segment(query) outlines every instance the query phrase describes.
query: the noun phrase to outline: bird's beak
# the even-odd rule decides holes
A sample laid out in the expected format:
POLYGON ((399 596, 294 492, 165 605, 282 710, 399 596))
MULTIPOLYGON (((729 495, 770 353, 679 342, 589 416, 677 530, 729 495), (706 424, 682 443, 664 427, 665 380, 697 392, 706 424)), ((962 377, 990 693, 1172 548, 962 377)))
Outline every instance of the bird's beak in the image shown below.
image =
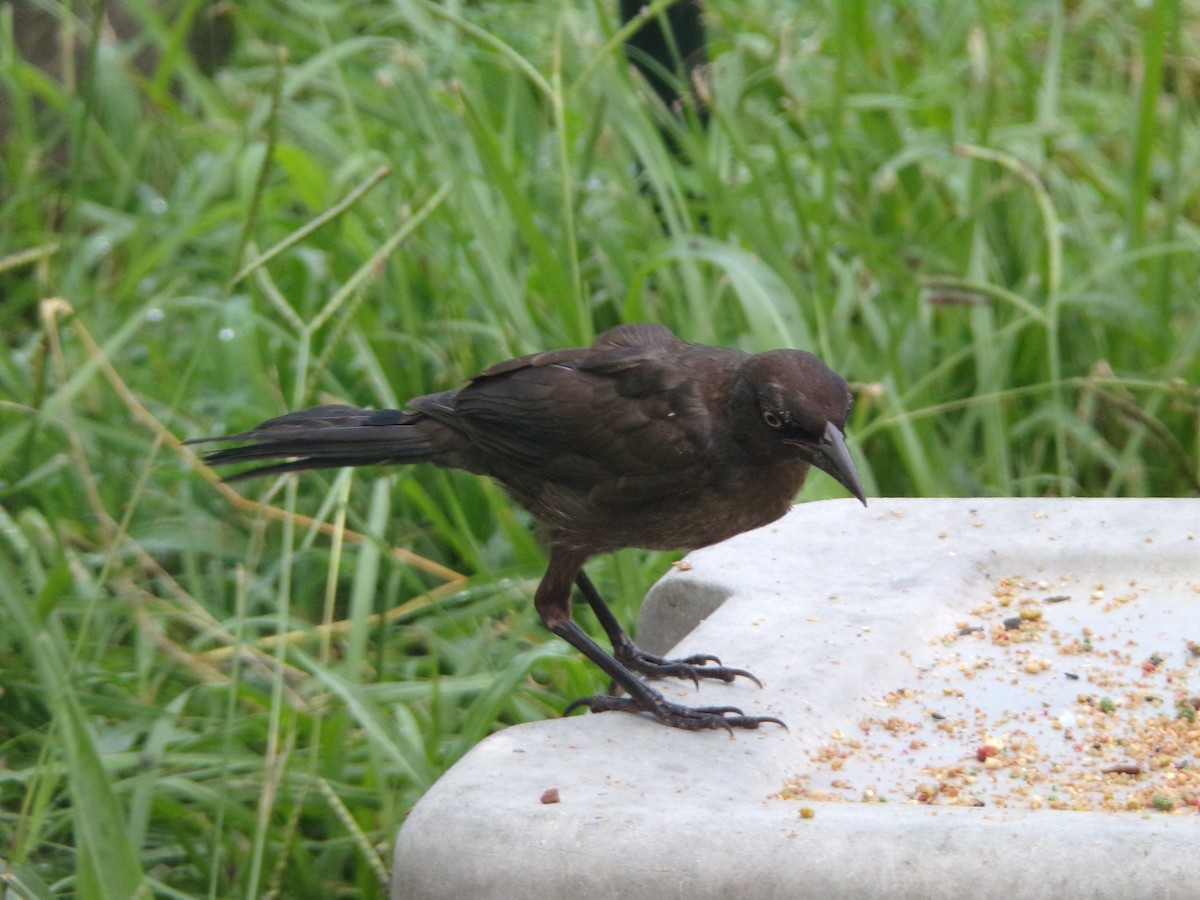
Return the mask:
POLYGON ((827 473, 842 485, 866 507, 867 501, 855 465, 845 443, 844 435, 834 424, 830 423, 826 427, 822 443, 816 447, 811 461, 814 465, 827 473))

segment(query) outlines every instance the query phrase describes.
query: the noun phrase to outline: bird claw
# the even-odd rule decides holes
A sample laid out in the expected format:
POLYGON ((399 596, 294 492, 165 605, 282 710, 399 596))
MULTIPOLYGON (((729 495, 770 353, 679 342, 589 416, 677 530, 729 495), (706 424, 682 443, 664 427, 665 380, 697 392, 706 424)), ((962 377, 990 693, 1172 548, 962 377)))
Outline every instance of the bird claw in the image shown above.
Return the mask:
POLYGON ((621 711, 647 715, 663 724, 685 730, 694 731, 724 728, 732 735, 734 728, 755 729, 766 723, 778 724, 787 730, 786 724, 778 718, 765 716, 745 716, 741 709, 729 706, 711 707, 688 707, 667 701, 656 692, 651 691, 645 700, 631 697, 596 696, 577 699, 568 706, 564 714, 585 706, 593 713, 612 711, 621 711))
POLYGON ((614 647, 614 656, 628 668, 648 678, 656 679, 670 677, 689 679, 698 687, 701 678, 718 680, 728 683, 739 677, 745 677, 761 688, 761 681, 747 670, 722 666, 718 657, 710 654, 698 654, 680 659, 668 659, 651 654, 630 643, 624 646, 614 647))

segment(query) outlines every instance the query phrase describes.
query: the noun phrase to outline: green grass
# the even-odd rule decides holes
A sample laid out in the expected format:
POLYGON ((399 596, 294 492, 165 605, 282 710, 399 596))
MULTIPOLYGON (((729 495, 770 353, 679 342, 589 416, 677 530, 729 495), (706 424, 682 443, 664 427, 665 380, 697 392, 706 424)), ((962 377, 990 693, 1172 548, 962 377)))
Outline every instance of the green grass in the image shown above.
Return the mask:
MULTIPOLYGON (((709 134, 677 126, 695 165, 684 169, 663 149, 656 117, 621 61, 612 3, 459 3, 330 1, 234 4, 238 46, 226 67, 207 77, 185 50, 183 22, 134 2, 144 36, 124 43, 95 42, 73 85, 51 81, 17 54, 9 5, 0 7, 0 76, 11 127, 0 154, 0 872, 11 897, 382 897, 391 837, 422 792, 480 738, 511 723, 557 716, 570 699, 600 687, 598 674, 539 628, 529 598, 544 561, 522 515, 485 481, 433 470, 312 475, 221 491, 176 440, 249 426, 289 409, 330 399, 394 406, 513 354, 583 342, 620 320, 661 320, 686 338, 757 350, 787 345, 812 348, 854 383, 859 399, 849 431, 871 494, 927 496, 1195 496, 1200 490, 1199 144, 1196 7, 1171 3, 832 3, 712 2, 714 110, 709 134), (157 68, 138 75, 128 59, 145 45, 160 53, 157 68), (637 160, 662 212, 639 192, 637 160)), ((666 558, 627 551, 593 571, 627 623, 666 558)), ((840 495, 829 479, 813 477, 807 498, 840 495)))

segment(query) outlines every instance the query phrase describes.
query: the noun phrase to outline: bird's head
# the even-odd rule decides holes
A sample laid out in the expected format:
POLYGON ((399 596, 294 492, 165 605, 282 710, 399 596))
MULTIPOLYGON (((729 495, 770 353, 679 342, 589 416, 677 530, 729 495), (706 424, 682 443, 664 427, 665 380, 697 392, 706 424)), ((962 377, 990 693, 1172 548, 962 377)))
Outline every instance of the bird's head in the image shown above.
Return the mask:
POLYGON ((749 357, 740 368, 731 400, 731 411, 743 442, 770 456, 791 456, 800 458, 830 475, 865 505, 866 499, 856 468, 845 443, 844 430, 853 399, 846 382, 812 354, 796 350, 776 350, 749 357))

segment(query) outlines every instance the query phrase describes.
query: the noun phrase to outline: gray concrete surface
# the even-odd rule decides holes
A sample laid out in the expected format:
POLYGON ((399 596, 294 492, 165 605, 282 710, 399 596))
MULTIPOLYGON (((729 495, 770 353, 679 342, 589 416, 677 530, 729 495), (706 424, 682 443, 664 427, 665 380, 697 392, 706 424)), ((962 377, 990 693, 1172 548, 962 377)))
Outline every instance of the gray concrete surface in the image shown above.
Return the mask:
POLYGON ((1200 758, 1199 732, 1170 725, 1178 699, 1200 694, 1200 663, 1185 641, 1200 642, 1200 501, 1190 500, 879 500, 866 510, 852 500, 804 504, 779 523, 692 555, 653 588, 644 605, 637 638, 646 649, 717 653, 725 663, 755 671, 764 684, 662 684, 667 696, 698 705, 740 705, 747 714, 776 714, 791 726, 735 734, 681 732, 624 713, 586 715, 511 728, 481 743, 434 786, 413 811, 396 841, 393 898, 988 898, 1192 898, 1200 896, 1200 817, 1187 792, 1200 758), (1147 749, 1135 741, 1146 727, 1173 728, 1183 744, 1147 749), (1175 805, 1169 813, 1148 806, 1149 791, 1169 794, 1175 805), (1134 774, 1101 774, 1114 759, 1138 766, 1134 774), (560 802, 541 802, 551 788, 560 802))

